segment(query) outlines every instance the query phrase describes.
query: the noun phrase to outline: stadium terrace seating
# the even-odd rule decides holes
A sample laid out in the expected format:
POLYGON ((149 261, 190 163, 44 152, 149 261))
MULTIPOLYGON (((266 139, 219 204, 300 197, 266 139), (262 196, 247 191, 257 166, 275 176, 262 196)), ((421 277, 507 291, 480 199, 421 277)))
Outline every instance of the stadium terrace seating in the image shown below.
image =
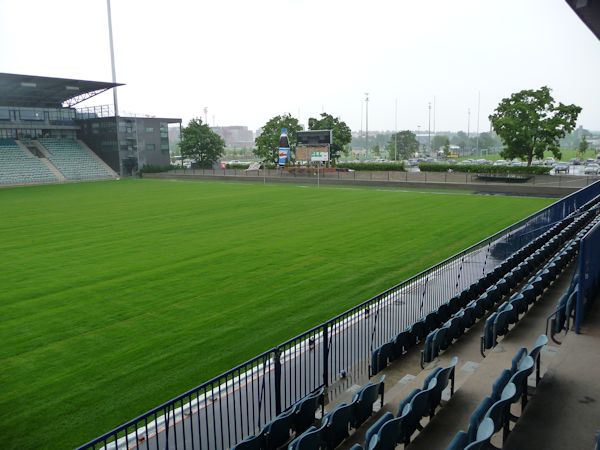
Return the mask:
POLYGON ((68 180, 88 180, 112 178, 115 175, 110 172, 95 158, 85 149, 80 146, 77 141, 66 139, 58 139, 47 138, 38 140, 48 151, 49 159, 68 180))
MULTIPOLYGON (((493 435, 501 430, 503 431, 503 442, 505 442, 510 430, 510 421, 517 422, 519 417, 512 415, 510 409, 511 405, 521 400, 521 414, 526 406, 529 391, 527 381, 529 376, 533 373, 534 367, 537 363, 539 371, 539 353, 548 341, 546 335, 540 335, 528 355, 526 348, 519 349, 513 358, 510 370, 505 368, 493 383, 491 395, 484 398, 470 416, 468 432, 460 430, 445 449, 448 450, 464 450, 497 448, 491 446, 491 439, 493 435)), ((536 382, 539 372, 536 376, 536 382)))
POLYGON ((423 417, 432 418, 441 402, 442 393, 450 383, 450 395, 454 393, 455 368, 459 358, 454 357, 448 367, 435 369, 425 380, 422 389, 415 389, 410 393, 399 403, 397 417, 388 412, 378 419, 367 431, 365 435, 366 448, 370 450, 393 450, 399 442, 408 445, 413 434, 423 429, 421 422, 423 417))
POLYGON ((0 184, 8 185, 21 184, 49 183, 58 181, 52 172, 38 158, 31 154, 25 153, 17 144, 13 139, 0 139, 0 184))

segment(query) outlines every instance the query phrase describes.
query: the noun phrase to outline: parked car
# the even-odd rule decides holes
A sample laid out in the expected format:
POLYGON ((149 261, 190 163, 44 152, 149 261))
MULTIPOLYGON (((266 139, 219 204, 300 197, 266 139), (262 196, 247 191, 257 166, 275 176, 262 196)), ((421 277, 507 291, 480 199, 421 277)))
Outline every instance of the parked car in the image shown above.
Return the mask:
POLYGON ((598 161, 594 159, 590 158, 588 158, 585 163, 585 165, 594 164, 596 164, 598 161))
POLYGON ((543 164, 543 162, 542 161, 538 159, 534 159, 533 161, 532 159, 531 165, 534 166, 538 166, 543 164))
POLYGON ((569 173, 570 166, 568 164, 564 163, 559 163, 554 166, 554 170, 556 174, 563 172, 565 173, 569 173))
POLYGON ((573 165, 581 165, 582 163, 583 162, 579 159, 577 158, 573 158, 570 160, 570 164, 573 165))
POLYGON ((598 175, 600 172, 600 165, 598 164, 589 164, 585 167, 584 172, 584 174, 588 175, 593 174, 598 175))
POLYGON ((497 166, 506 165, 508 164, 506 160, 500 159, 501 160, 496 160, 493 164, 493 166, 497 166))
POLYGON ((554 158, 552 157, 547 157, 549 158, 545 158, 543 162, 543 165, 548 166, 553 166, 556 162, 554 158))

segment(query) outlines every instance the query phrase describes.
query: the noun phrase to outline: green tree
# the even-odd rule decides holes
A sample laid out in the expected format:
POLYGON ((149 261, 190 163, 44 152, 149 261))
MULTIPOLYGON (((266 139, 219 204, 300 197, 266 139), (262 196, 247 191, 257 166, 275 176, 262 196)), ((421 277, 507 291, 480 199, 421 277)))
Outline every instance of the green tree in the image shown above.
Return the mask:
POLYGON ((371 149, 371 153, 375 156, 377 157, 381 157, 381 150, 379 144, 375 144, 371 149))
POLYGON ((309 118, 308 123, 309 130, 332 130, 332 143, 330 147, 330 159, 335 162, 342 154, 347 154, 348 146, 352 140, 351 130, 344 121, 342 121, 338 118, 326 113, 321 113, 321 119, 309 118))
POLYGON ((180 145, 181 157, 196 160, 200 167, 208 168, 218 161, 221 156, 224 152, 225 143, 221 137, 211 130, 207 124, 203 124, 201 118, 196 118, 191 120, 187 126, 182 129, 180 145))
POLYGON ((298 120, 289 114, 283 115, 279 115, 272 118, 262 127, 262 132, 255 140, 255 148, 253 151, 254 154, 266 162, 277 163, 278 155, 279 140, 282 128, 286 128, 291 149, 294 149, 297 141, 297 132, 302 130, 302 126, 300 125, 298 120))
POLYGON ((442 135, 436 135, 433 137, 432 144, 432 148, 434 151, 438 151, 450 145, 450 142, 448 136, 442 135))
POLYGON ((462 151, 463 149, 463 151, 468 147, 468 143, 469 139, 467 134, 463 131, 459 131, 451 138, 450 143, 453 145, 459 146, 462 151))
POLYGON ((523 90, 513 94, 508 98, 503 99, 489 118, 495 131, 500 137, 505 145, 501 155, 507 159, 520 158, 530 165, 533 158, 543 159, 545 151, 551 151, 559 160, 562 156, 560 152, 559 140, 575 128, 578 115, 581 111, 581 107, 573 104, 569 105, 557 104, 551 95, 548 87, 544 86, 537 90, 523 90))
POLYGON ((589 148, 589 143, 584 135, 581 140, 578 146, 577 152, 577 156, 581 159, 583 159, 584 158, 586 153, 589 148))
POLYGON ((386 147, 390 160, 398 160, 407 159, 413 156, 413 154, 419 150, 419 144, 415 134, 409 130, 405 130, 392 135, 386 147))

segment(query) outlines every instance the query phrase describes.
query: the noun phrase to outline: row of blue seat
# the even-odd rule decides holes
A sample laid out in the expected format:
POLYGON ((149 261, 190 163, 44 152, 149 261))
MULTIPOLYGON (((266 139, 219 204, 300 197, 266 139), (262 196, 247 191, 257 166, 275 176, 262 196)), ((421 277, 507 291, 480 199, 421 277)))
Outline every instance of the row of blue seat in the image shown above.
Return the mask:
POLYGON ((386 413, 375 422, 367 431, 365 436, 366 448, 370 450, 393 450, 398 443, 409 444, 412 436, 417 430, 421 431, 423 427, 421 423, 422 418, 427 416, 432 418, 436 411, 437 407, 441 405, 442 393, 450 383, 450 395, 454 394, 455 367, 459 359, 455 356, 448 367, 436 368, 424 381, 422 389, 415 389, 400 402, 396 416, 390 412, 386 413))
POLYGON ((369 382, 358 390, 354 395, 350 404, 342 403, 321 418, 317 428, 315 414, 323 399, 323 388, 316 392, 304 398, 289 410, 280 414, 264 427, 259 434, 248 437, 234 446, 231 450, 274 450, 285 445, 291 450, 334 449, 349 436, 350 427, 357 429, 372 415, 375 402, 380 398, 380 405, 383 406, 384 398, 384 376, 377 383, 369 382))
POLYGON ((312 426, 315 421, 315 414, 319 407, 324 408, 324 389, 322 388, 305 397, 299 401, 288 410, 280 414, 264 426, 259 434, 250 436, 233 447, 231 449, 242 450, 275 450, 288 442, 293 434, 300 435, 312 426))
POLYGON ((492 272, 501 275, 504 271, 506 274, 473 300, 467 295, 460 295, 455 303, 461 308, 440 327, 430 332, 425 340, 421 356, 421 365, 433 361, 441 351, 445 350, 479 319, 483 318, 487 312, 491 311, 521 282, 523 278, 544 262, 553 252, 575 232, 579 219, 570 216, 567 221, 556 224, 536 239, 512 255, 492 272), (534 248, 540 246, 536 250, 532 252, 534 248))
POLYGON ((483 356, 485 351, 496 346, 498 337, 508 334, 510 325, 516 324, 527 311, 529 306, 533 304, 552 283, 565 267, 574 257, 577 252, 580 240, 595 223, 589 221, 590 214, 586 212, 575 221, 572 225, 580 222, 586 225, 578 231, 575 237, 570 241, 535 274, 519 292, 514 294, 510 299, 502 304, 495 313, 491 314, 486 321, 481 339, 481 351, 483 356))
POLYGON ((544 335, 539 336, 529 354, 526 348, 519 349, 513 357, 511 367, 503 370, 493 384, 491 394, 485 397, 471 415, 467 431, 459 431, 445 450, 486 450, 496 448, 491 445, 491 437, 502 429, 504 443, 510 430, 510 421, 516 422, 519 417, 513 415, 510 410, 510 405, 521 401, 521 414, 526 406, 529 393, 528 378, 536 369, 536 386, 539 381, 539 368, 542 348, 547 344, 548 338, 544 335))

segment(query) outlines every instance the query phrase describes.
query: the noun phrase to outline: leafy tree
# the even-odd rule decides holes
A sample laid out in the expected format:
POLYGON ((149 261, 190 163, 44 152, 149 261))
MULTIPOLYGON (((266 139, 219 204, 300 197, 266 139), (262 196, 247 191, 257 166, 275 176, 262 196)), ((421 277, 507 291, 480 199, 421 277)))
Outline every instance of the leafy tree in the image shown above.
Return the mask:
POLYGON ((375 144, 371 149, 372 154, 375 156, 380 157, 381 155, 381 150, 379 144, 375 144))
POLYGON ((450 145, 450 142, 448 136, 442 135, 436 135, 433 137, 432 144, 432 150, 437 151, 444 148, 445 147, 450 145))
POLYGON ((537 90, 523 90, 513 94, 508 98, 503 99, 489 118, 496 133, 500 136, 505 146, 501 154, 506 159, 520 158, 527 161, 528 167, 534 157, 542 159, 545 151, 551 151, 556 158, 561 159, 559 140, 574 129, 578 115, 581 111, 581 107, 573 104, 569 105, 557 104, 551 95, 548 87, 544 86, 537 90))
POLYGON ((414 133, 408 130, 404 130, 392 135, 386 147, 388 151, 390 161, 391 160, 401 160, 410 158, 413 154, 419 150, 419 143, 414 133))
POLYGON ((467 134, 463 131, 458 131, 456 135, 451 138, 450 143, 453 145, 459 146, 462 149, 460 150, 464 150, 468 147, 468 143, 469 139, 467 134))
POLYGON ((264 161, 273 163, 277 163, 278 153, 279 140, 282 128, 286 128, 290 145, 293 150, 297 141, 297 132, 303 130, 297 119, 291 116, 291 114, 287 114, 283 116, 279 115, 272 118, 262 127, 262 132, 255 140, 255 148, 252 152, 264 161))
MULTIPOLYGON (((491 149, 499 145, 499 141, 498 143, 496 136, 491 133, 487 132, 483 132, 479 134, 479 138, 478 142, 479 146, 479 149, 491 149)), ((477 139, 475 144, 476 146, 477 144, 477 139)))
POLYGON ((584 135, 581 140, 578 146, 577 152, 577 156, 582 159, 589 148, 589 143, 584 135))
POLYGON ((330 147, 330 159, 333 161, 337 160, 342 154, 347 154, 348 145, 352 140, 351 130, 346 123, 340 120, 339 118, 326 113, 321 113, 321 119, 309 118, 308 123, 309 130, 332 130, 332 143, 330 147))
POLYGON ((201 118, 195 118, 190 121, 188 125, 182 129, 180 145, 181 154, 183 158, 188 158, 197 161, 200 167, 210 168, 221 156, 224 152, 225 143, 221 137, 211 130, 207 124, 203 124, 201 118))

